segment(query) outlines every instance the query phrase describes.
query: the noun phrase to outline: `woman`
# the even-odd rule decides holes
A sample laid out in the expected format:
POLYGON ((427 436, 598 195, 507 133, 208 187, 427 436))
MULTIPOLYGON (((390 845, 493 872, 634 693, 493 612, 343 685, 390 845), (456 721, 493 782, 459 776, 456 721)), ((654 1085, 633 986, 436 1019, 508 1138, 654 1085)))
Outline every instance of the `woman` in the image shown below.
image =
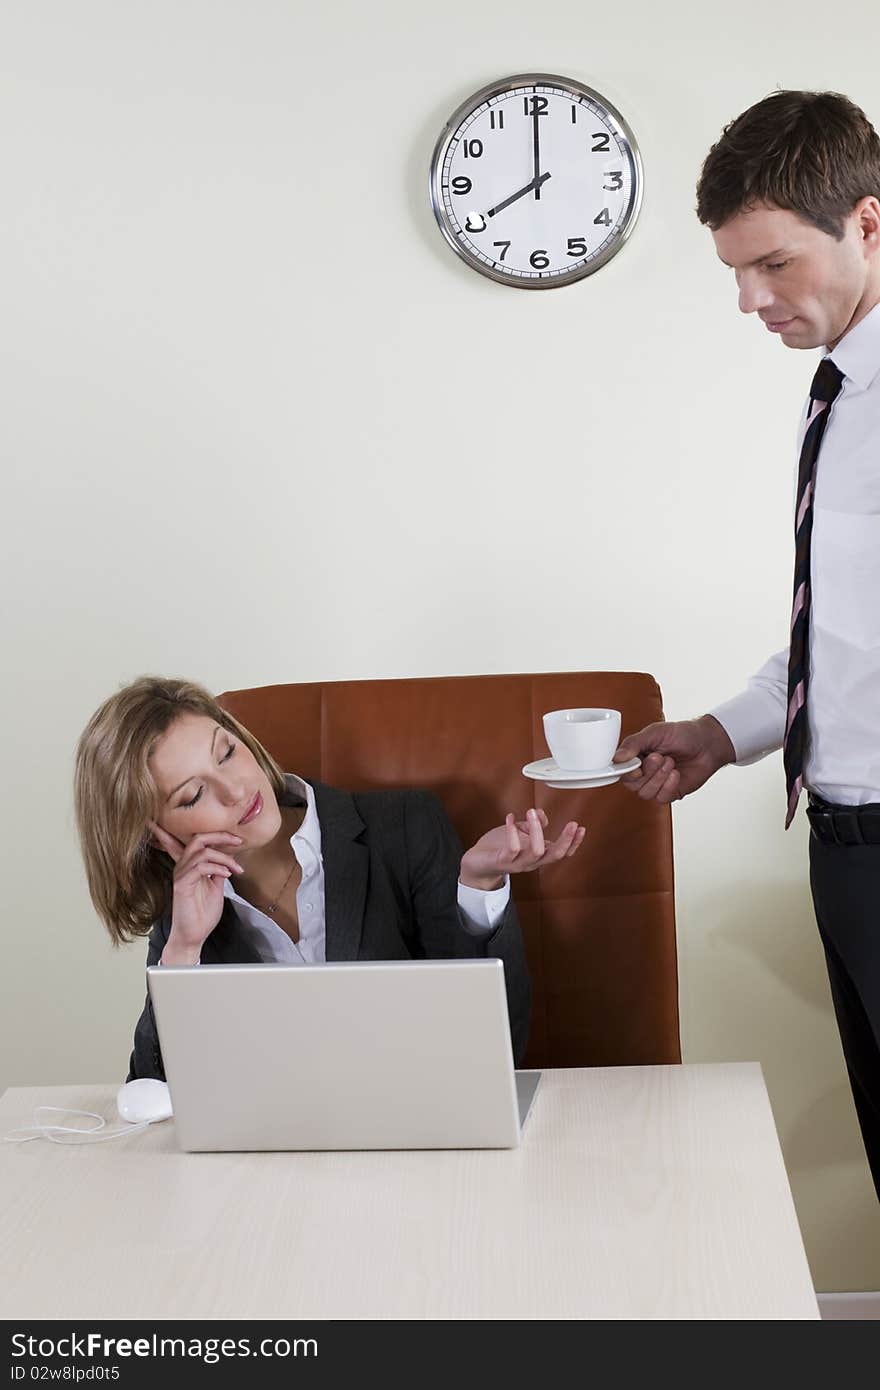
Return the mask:
MULTIPOLYGON (((346 792, 284 774, 261 744, 200 686, 183 680, 143 677, 108 699, 91 718, 78 743, 75 777, 76 816, 92 902, 116 944, 149 934, 147 965, 498 957, 504 964, 514 1054, 520 1059, 528 1036, 530 990, 519 926, 507 876, 547 865, 577 853, 586 831, 570 821, 555 842, 545 838, 546 815, 533 809, 518 823, 512 813, 462 855, 454 831, 434 795, 415 791, 346 792)), ((128 1079, 165 1076, 149 997, 137 1026, 128 1079)))

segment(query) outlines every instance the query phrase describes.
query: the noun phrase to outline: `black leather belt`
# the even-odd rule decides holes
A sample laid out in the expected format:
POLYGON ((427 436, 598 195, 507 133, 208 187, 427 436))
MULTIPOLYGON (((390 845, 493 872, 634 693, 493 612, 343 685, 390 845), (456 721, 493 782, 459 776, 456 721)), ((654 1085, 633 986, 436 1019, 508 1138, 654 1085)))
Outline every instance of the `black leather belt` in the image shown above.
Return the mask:
POLYGON ((827 803, 810 792, 807 814, 813 833, 821 843, 842 846, 865 845, 880 845, 880 803, 851 806, 843 806, 827 803))

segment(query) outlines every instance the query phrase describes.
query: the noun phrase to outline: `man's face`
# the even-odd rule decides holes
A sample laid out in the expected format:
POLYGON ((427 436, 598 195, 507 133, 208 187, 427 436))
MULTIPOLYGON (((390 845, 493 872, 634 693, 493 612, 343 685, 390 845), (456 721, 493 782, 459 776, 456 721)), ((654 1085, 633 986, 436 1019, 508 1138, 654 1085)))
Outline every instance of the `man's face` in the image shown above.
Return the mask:
POLYGON ((743 313, 756 313, 770 332, 777 333, 787 348, 833 347, 848 329, 865 292, 869 270, 859 219, 856 210, 845 221, 843 238, 839 241, 791 211, 765 205, 737 214, 712 234, 719 257, 734 270, 739 293, 739 307, 743 313))

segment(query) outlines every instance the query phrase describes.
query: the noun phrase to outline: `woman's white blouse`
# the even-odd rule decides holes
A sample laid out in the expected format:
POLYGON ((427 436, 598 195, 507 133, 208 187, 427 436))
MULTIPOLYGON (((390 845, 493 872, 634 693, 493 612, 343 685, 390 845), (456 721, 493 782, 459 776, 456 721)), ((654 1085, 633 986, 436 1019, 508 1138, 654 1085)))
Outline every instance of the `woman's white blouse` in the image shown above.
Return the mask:
MULTIPOLYGON (((227 879, 224 886, 225 896, 232 902, 241 924, 263 962, 312 964, 325 962, 325 883, 321 847, 321 831, 313 787, 295 775, 293 780, 306 805, 306 812, 300 827, 292 837, 290 843, 302 872, 296 898, 300 940, 295 943, 271 918, 238 895, 227 879)), ((475 935, 486 935, 492 932, 503 915, 510 896, 509 878, 505 877, 505 883, 496 890, 485 892, 458 883, 458 901, 463 927, 475 935)))

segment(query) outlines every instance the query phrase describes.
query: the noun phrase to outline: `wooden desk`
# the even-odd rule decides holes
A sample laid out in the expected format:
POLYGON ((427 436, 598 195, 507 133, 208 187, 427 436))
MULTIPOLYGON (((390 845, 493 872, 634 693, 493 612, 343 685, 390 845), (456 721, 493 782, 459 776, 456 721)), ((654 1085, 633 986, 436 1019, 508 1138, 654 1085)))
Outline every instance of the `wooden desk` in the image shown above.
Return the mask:
MULTIPOLYGON (((291 1318, 522 1319, 817 1319, 819 1315, 760 1066, 731 1064, 546 1071, 520 1149, 513 1151, 456 1151, 313 1154, 183 1154, 175 1150, 172 1121, 110 1143, 66 1149, 43 1141, 0 1145, 0 1317, 35 1319, 291 1318)), ((0 1133, 30 1121, 35 1104, 53 1104, 95 1110, 115 1125, 114 1086, 9 1089, 0 1102, 0 1133)))

